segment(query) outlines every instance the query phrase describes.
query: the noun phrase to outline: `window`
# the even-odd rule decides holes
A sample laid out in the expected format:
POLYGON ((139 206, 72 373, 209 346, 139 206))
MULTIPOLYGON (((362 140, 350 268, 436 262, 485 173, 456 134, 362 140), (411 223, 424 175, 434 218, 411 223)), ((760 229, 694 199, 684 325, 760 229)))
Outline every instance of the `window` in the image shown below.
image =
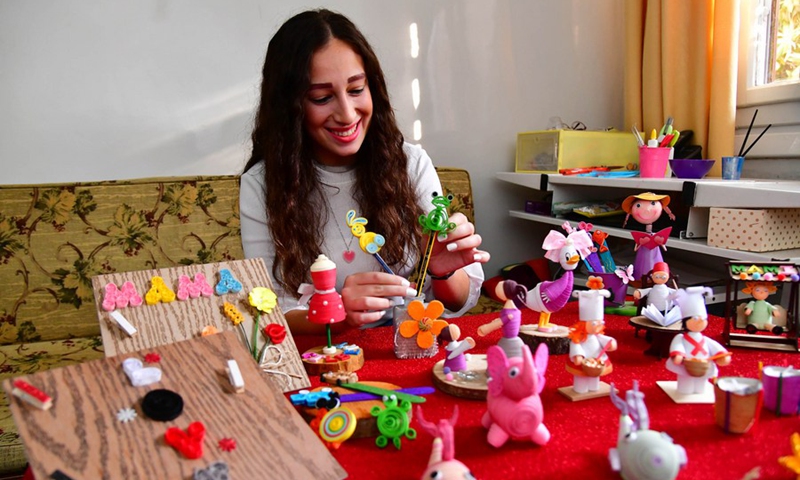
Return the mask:
POLYGON ((738 96, 739 107, 771 103, 789 100, 800 100, 800 2, 793 0, 752 0, 743 2, 740 44, 740 70, 738 96))

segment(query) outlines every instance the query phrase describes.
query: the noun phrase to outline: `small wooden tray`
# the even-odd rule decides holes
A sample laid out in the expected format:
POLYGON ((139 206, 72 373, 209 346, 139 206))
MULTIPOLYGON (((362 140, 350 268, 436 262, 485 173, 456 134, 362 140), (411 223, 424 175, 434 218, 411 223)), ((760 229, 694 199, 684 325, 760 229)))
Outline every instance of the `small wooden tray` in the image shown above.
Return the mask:
POLYGON ((485 354, 470 354, 467 364, 467 378, 464 378, 453 372, 453 379, 449 381, 443 371, 444 360, 437 362, 433 368, 432 372, 434 385, 443 392, 461 398, 480 400, 485 400, 488 392, 487 381, 487 359, 485 354))

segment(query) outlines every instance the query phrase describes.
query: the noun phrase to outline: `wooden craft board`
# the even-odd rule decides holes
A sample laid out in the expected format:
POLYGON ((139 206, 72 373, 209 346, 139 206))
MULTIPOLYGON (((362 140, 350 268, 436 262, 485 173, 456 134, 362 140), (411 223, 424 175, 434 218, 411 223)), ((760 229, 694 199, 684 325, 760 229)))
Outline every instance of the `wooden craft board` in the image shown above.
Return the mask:
MULTIPOLYGON (((364 361, 363 349, 359 349, 358 354, 349 354, 348 360, 333 362, 319 362, 317 363, 302 359, 304 365, 307 372, 312 375, 318 377, 323 373, 328 372, 354 372, 363 367, 365 360, 364 361)), ((314 353, 318 355, 326 356, 323 352, 324 346, 316 346, 303 353, 314 353)), ((338 349, 334 355, 343 353, 343 349, 338 349)))
MULTIPOLYGON (((266 287, 272 289, 272 282, 264 261, 259 258, 198 265, 108 274, 93 277, 92 281, 105 355, 111 357, 198 337, 205 326, 212 325, 221 331, 235 331, 241 342, 241 331, 221 312, 224 301, 233 304, 244 317, 243 325, 249 339, 252 334, 254 308, 249 305, 248 294, 254 287, 266 287), (126 281, 132 281, 142 299, 150 288, 152 276, 161 276, 167 286, 177 294, 179 276, 186 275, 193 279, 196 273, 203 273, 212 289, 219 280, 219 271, 227 268, 244 287, 239 293, 187 299, 153 305, 143 304, 137 307, 129 307, 118 310, 138 331, 135 335, 129 336, 116 325, 107 311, 102 308, 102 300, 106 284, 113 283, 120 286, 126 281)), ((287 337, 279 346, 283 352, 281 365, 269 367, 294 376, 291 382, 283 382, 285 392, 309 387, 310 383, 282 311, 277 307, 269 314, 261 314, 260 328, 275 322, 287 328, 287 337)), ((259 347, 264 344, 263 334, 258 333, 259 347)), ((270 352, 268 360, 278 357, 270 352)))
POLYGON ((113 479, 191 479, 194 468, 204 468, 216 461, 225 461, 230 469, 230 478, 295 478, 342 479, 346 473, 310 429, 278 388, 265 378, 239 340, 231 331, 163 346, 139 352, 44 371, 22 378, 53 397, 53 407, 47 411, 39 410, 10 395, 13 380, 6 379, 3 384, 35 478, 46 479, 57 469, 74 479, 104 478, 113 479), (184 412, 172 422, 156 422, 143 415, 140 401, 148 391, 164 387, 180 394, 184 401, 184 412), (206 427, 203 458, 189 461, 164 441, 164 433, 170 426, 185 429, 194 421, 201 421, 206 427), (133 387, 120 366, 128 356, 143 359, 145 353, 158 352, 163 375, 161 382, 145 387, 133 387), (229 358, 237 361, 245 382, 245 392, 233 393, 225 369, 229 358), (115 414, 125 407, 134 408, 139 416, 132 422, 120 423, 115 414), (236 440, 236 449, 227 453, 217 445, 222 437, 236 440))
MULTIPOLYGON (((585 393, 576 393, 572 386, 562 387, 558 389, 558 392, 574 402, 587 400, 609 396, 611 391, 611 386, 607 383, 600 381, 598 390, 593 391, 589 391, 585 393)), ((618 391, 616 388, 615 393, 618 391)))
POLYGON ((677 404, 715 404, 715 399, 713 385, 709 383, 706 387, 704 392, 700 394, 682 394, 677 391, 677 381, 656 381, 657 385, 677 404))

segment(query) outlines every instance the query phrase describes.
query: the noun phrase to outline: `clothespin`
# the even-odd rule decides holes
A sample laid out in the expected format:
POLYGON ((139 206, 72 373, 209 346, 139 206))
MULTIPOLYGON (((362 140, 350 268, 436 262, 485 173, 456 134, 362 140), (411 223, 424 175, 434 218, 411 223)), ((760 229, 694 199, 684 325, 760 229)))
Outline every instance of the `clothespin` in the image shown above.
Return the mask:
POLYGON ((244 380, 237 363, 236 360, 231 359, 227 361, 227 366, 226 370, 228 374, 231 385, 236 393, 240 393, 244 391, 245 387, 244 380))
POLYGON ((13 382, 13 387, 12 394, 24 401, 42 410, 49 410, 52 406, 52 400, 50 396, 23 380, 18 379, 13 382))

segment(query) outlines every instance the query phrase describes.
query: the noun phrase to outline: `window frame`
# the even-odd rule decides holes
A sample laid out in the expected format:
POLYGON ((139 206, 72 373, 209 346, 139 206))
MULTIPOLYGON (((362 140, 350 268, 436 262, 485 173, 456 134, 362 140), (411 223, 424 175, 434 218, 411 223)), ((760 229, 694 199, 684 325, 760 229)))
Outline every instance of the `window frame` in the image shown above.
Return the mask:
POLYGON ((746 0, 741 2, 740 23, 738 80, 737 95, 737 108, 756 106, 783 102, 800 101, 800 82, 793 81, 787 82, 775 82, 770 84, 757 86, 751 85, 749 79, 754 77, 754 63, 752 59, 756 52, 755 41, 751 41, 753 30, 754 15, 757 4, 757 0, 746 0))
MULTIPOLYGON (((770 123, 772 127, 759 141, 748 154, 748 158, 777 159, 800 159, 800 117, 797 113, 800 109, 800 82, 778 82, 768 85, 756 86, 750 85, 748 79, 753 77, 753 55, 755 51, 754 42, 751 38, 753 32, 752 28, 758 0, 741 0, 740 5, 738 60, 738 71, 736 105, 737 109, 735 125, 736 129, 735 141, 736 151, 741 146, 756 109, 758 109, 758 115, 747 144, 753 143, 755 136, 770 123)), ((779 167, 782 171, 770 171, 769 175, 786 175, 786 167, 779 167)))

